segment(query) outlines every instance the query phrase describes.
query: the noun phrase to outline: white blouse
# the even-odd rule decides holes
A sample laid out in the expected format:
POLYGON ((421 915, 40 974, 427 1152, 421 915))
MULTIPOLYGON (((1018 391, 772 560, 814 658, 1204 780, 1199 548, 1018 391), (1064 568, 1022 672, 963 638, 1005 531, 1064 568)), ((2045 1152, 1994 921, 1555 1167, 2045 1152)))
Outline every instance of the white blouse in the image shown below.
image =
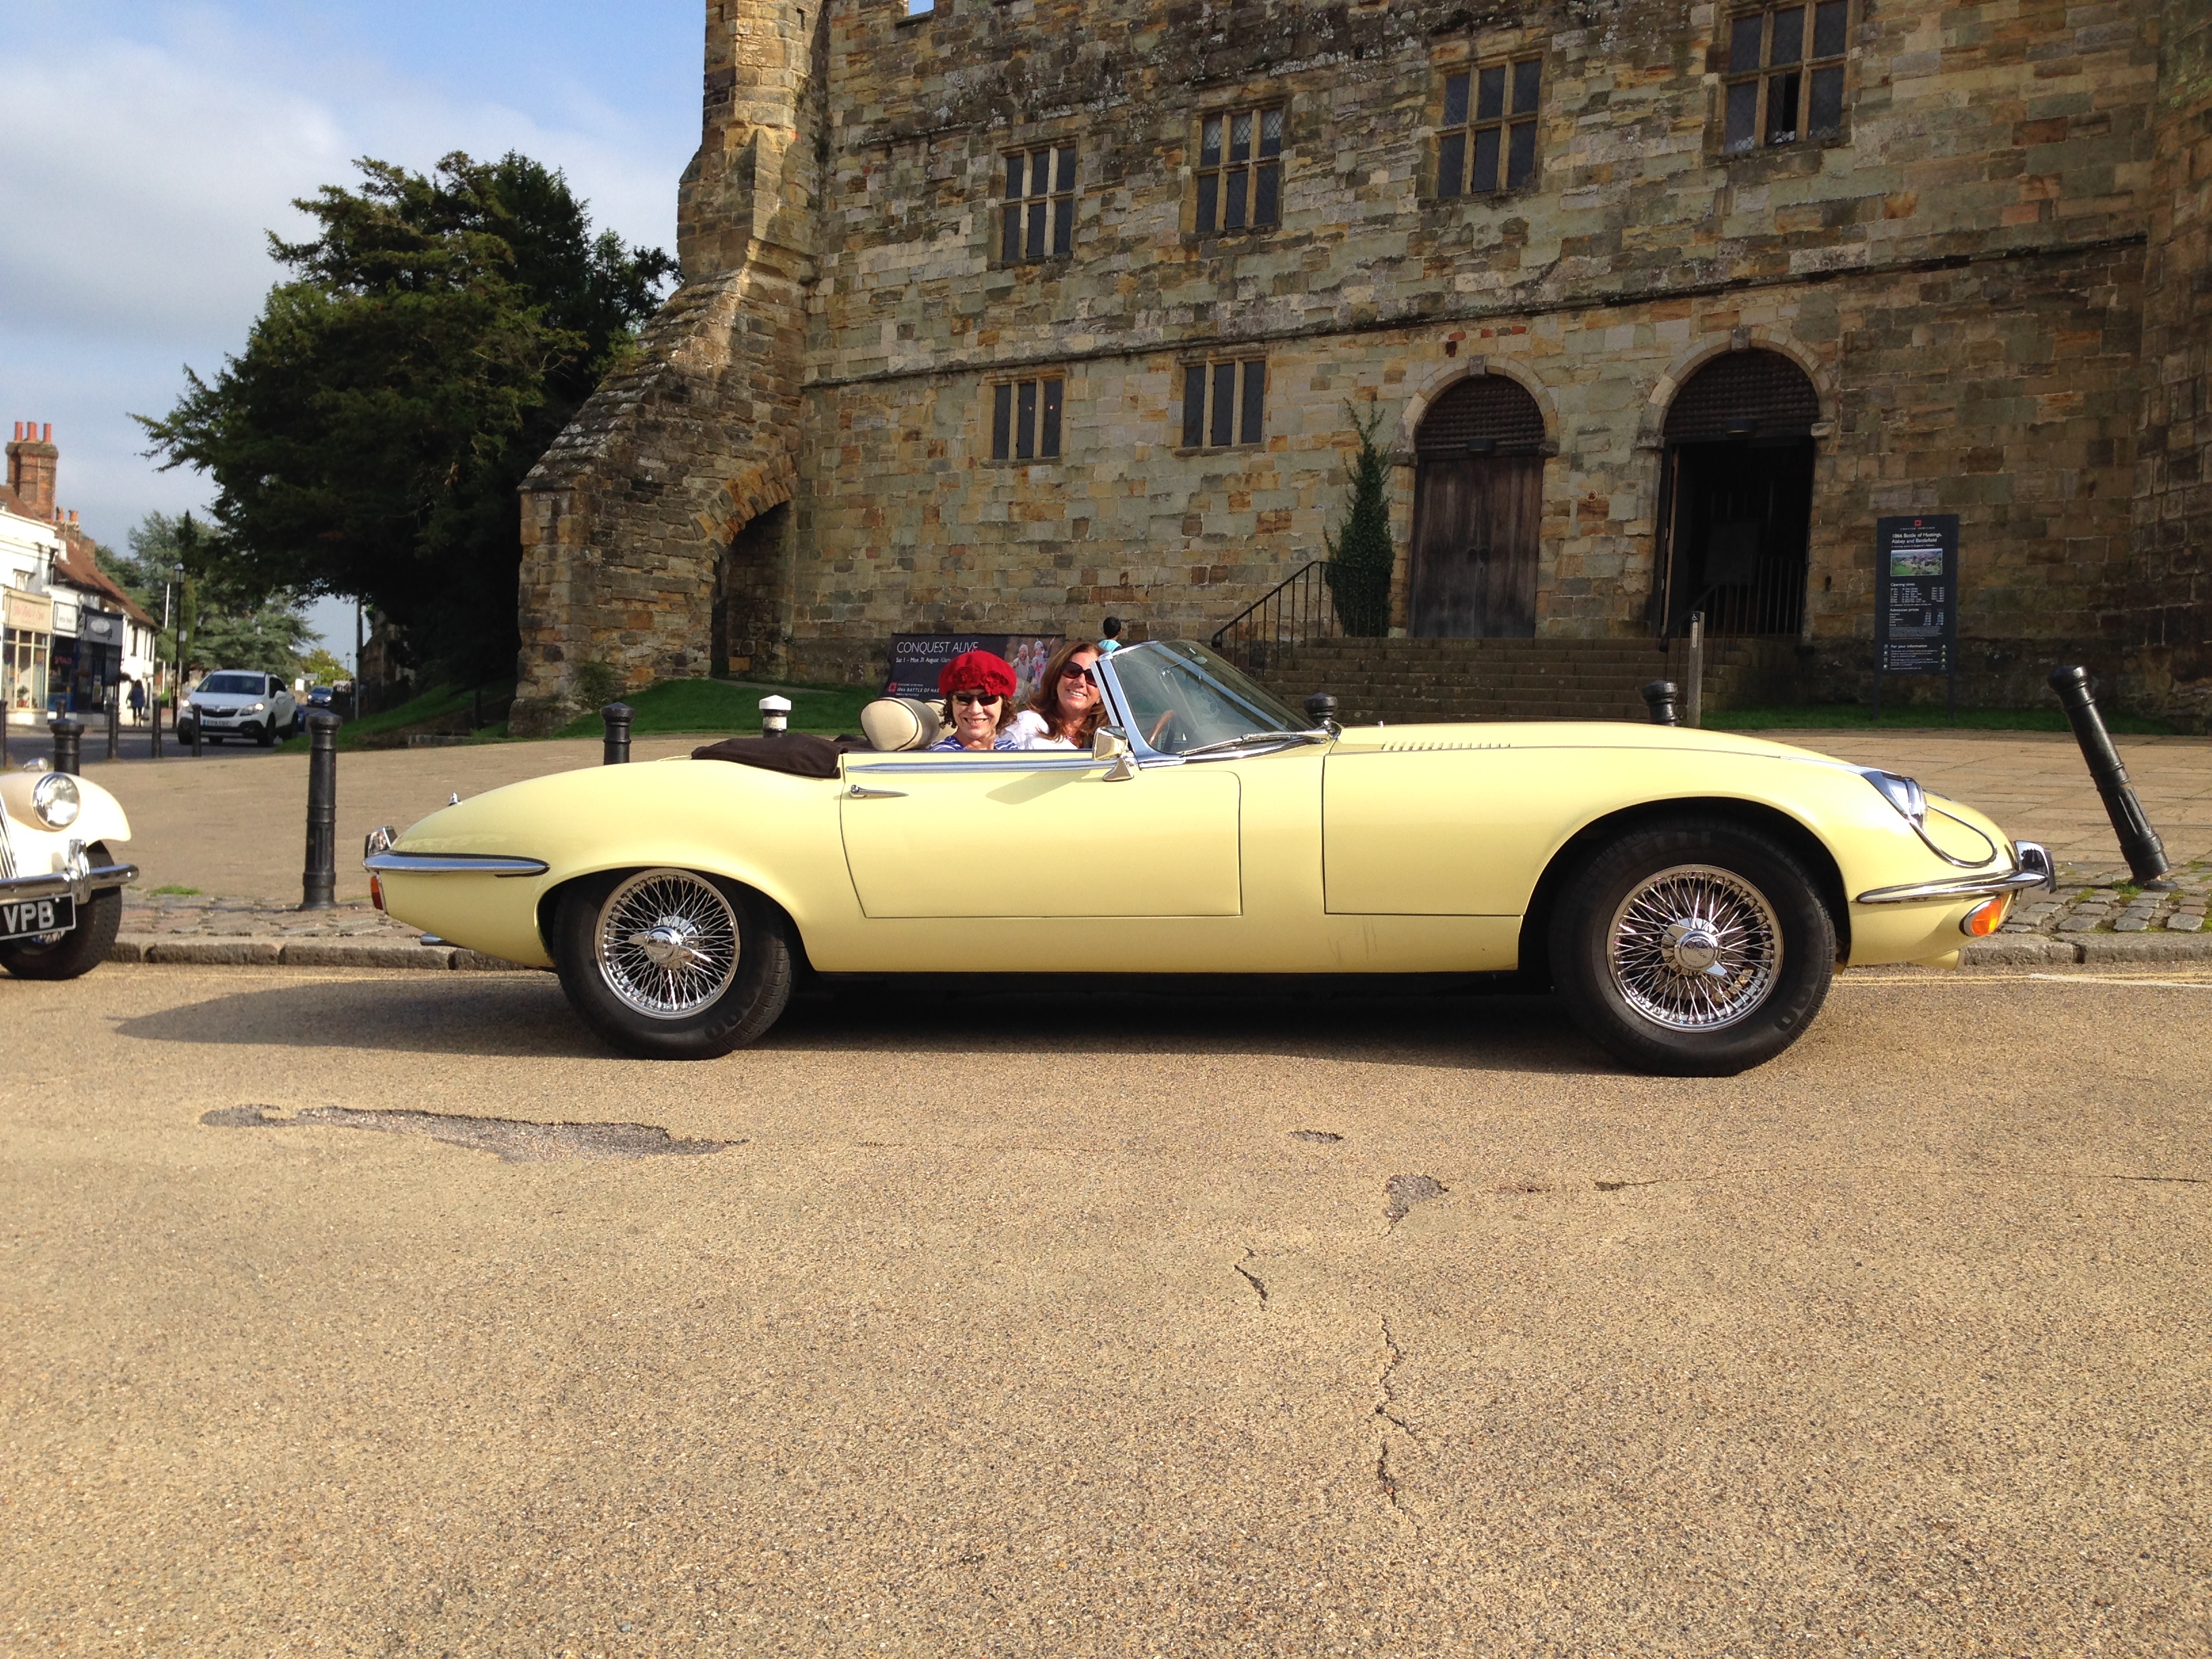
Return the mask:
POLYGON ((1041 749, 1072 750, 1078 746, 1070 740, 1053 735, 1044 716, 1033 710, 1024 709, 1017 714, 1013 721, 1003 732, 1000 741, 1008 747, 1027 750, 1041 749))

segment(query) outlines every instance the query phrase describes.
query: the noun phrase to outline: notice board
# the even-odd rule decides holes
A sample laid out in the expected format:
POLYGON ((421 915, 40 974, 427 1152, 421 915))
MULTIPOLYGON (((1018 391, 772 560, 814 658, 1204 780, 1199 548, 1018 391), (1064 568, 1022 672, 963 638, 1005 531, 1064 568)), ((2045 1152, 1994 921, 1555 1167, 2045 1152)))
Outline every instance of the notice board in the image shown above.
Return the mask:
POLYGON ((1954 514, 1884 517, 1876 521, 1876 581, 1875 713, 1879 715, 1883 676, 1893 673, 1945 675, 1949 683, 1948 699, 1954 711, 1957 664, 1957 616, 1960 520, 1954 514))
POLYGON ((1049 659, 1064 641, 1065 635, 1019 635, 989 634, 902 634, 892 635, 890 669, 884 696, 936 699, 939 677, 945 665, 956 657, 974 649, 998 654, 1012 666, 1017 678, 1017 702, 1025 701, 1036 685, 1049 659))

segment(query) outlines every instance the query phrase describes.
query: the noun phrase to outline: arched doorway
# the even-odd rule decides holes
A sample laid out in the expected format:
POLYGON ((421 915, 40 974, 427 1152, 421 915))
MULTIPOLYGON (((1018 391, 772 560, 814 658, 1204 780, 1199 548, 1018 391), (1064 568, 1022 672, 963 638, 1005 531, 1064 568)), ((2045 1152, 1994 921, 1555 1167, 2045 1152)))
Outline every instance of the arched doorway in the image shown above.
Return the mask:
POLYGON ((1425 415, 1415 435, 1416 477, 1407 630, 1417 637, 1530 637, 1534 632, 1545 429, 1534 398, 1518 384, 1503 376, 1478 374, 1450 386, 1425 415))
POLYGON ((1664 635, 1681 632, 1692 611, 1705 611, 1707 633, 1724 636, 1797 635, 1804 617, 1814 468, 1813 425, 1820 418, 1817 392, 1804 372, 1785 355, 1749 349, 1718 356, 1697 372, 1677 393, 1666 417, 1662 522, 1668 535, 1654 599, 1654 623, 1664 635))

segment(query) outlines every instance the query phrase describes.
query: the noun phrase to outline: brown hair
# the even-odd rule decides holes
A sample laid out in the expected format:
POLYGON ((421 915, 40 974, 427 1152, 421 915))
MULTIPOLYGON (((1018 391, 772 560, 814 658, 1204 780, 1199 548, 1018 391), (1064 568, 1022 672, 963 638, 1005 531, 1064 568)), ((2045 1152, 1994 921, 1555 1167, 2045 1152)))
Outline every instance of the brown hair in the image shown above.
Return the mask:
POLYGON ((1028 709, 1037 714, 1045 722, 1048 735, 1072 742, 1079 748, 1090 745, 1106 708, 1102 693, 1073 731, 1062 731, 1058 696, 1063 672, 1079 652, 1097 650, 1095 641, 1076 638, 1064 644, 1048 660, 1028 702, 1028 709))

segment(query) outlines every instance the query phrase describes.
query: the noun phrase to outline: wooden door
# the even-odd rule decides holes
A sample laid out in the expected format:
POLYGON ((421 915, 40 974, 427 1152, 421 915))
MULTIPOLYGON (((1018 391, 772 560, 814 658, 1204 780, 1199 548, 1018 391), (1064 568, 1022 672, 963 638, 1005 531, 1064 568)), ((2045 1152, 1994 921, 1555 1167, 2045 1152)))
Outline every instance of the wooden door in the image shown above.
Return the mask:
POLYGON ((1543 457, 1471 455, 1419 460, 1417 473, 1408 631, 1418 637, 1532 637, 1535 630, 1543 457))

